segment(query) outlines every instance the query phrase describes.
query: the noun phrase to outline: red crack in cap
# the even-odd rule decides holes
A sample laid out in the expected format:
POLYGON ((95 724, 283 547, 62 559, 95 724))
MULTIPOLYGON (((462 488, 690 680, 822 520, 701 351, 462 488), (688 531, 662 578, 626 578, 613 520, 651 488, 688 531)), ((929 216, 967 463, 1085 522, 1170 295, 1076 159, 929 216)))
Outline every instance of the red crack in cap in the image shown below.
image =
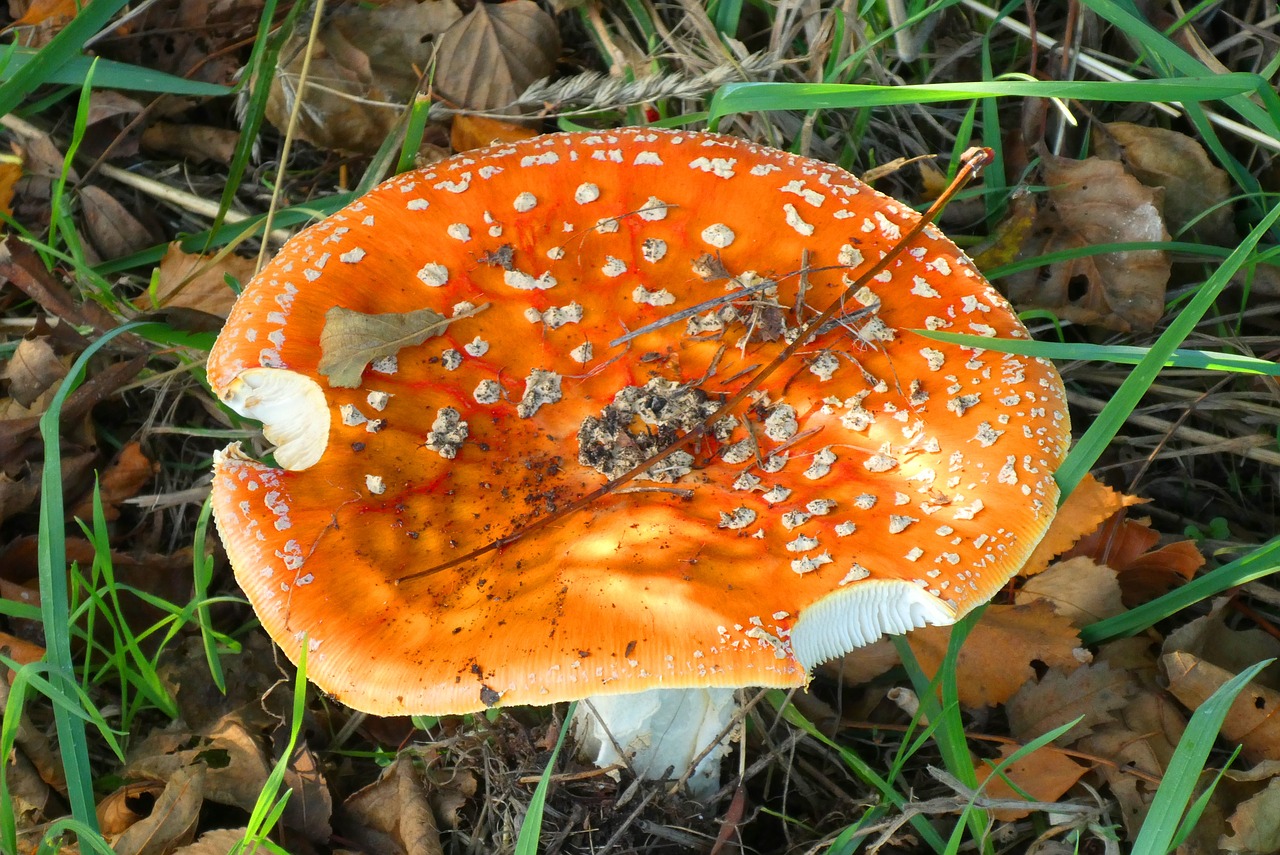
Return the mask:
POLYGON ((553 136, 463 154, 393 180, 294 239, 246 288, 209 358, 211 386, 228 405, 263 422, 280 468, 250 460, 233 444, 215 462, 214 511, 236 574, 267 630, 292 659, 307 633, 309 677, 346 704, 375 714, 450 713, 660 687, 802 685, 811 666, 890 632, 951 622, 994 594, 1021 566, 1054 515, 1058 493, 1052 477, 1070 441, 1063 388, 1055 369, 1043 360, 939 343, 912 332, 924 329, 1026 338, 1012 310, 953 244, 929 226, 733 413, 716 421, 705 438, 583 510, 462 564, 406 580, 514 532, 628 471, 700 423, 907 233, 919 215, 831 165, 715 134, 629 129, 553 136), (320 367, 326 315, 336 306, 368 315, 431 310, 453 320, 441 333, 371 361, 354 388, 337 387, 320 367))

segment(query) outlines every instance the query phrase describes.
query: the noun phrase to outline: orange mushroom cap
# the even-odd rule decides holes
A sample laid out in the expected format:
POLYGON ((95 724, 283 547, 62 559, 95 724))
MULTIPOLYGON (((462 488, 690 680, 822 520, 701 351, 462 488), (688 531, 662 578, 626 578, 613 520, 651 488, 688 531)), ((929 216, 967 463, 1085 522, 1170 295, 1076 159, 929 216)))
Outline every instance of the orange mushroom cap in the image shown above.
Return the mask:
POLYGON ((706 418, 911 229, 919 215, 834 166, 715 134, 626 129, 547 136, 461 155, 394 179, 293 239, 245 289, 209 358, 208 378, 222 400, 263 422, 280 468, 253 461, 232 445, 215 460, 214 515, 239 580, 269 633, 295 661, 306 633, 310 679, 351 707, 379 714, 443 714, 661 687, 802 685, 811 666, 889 632, 954 620, 993 595, 1022 565, 1054 516, 1058 492, 1052 476, 1070 441, 1064 390, 1048 361, 928 341, 917 328, 1025 338, 1015 314, 956 247, 931 226, 849 301, 844 318, 819 330, 731 416, 720 419, 700 442, 575 514, 452 567, 447 562, 515 532, 642 462, 706 418), (335 306, 371 315, 432 309, 454 320, 442 333, 373 362, 355 388, 338 387, 319 371, 326 313, 335 306))

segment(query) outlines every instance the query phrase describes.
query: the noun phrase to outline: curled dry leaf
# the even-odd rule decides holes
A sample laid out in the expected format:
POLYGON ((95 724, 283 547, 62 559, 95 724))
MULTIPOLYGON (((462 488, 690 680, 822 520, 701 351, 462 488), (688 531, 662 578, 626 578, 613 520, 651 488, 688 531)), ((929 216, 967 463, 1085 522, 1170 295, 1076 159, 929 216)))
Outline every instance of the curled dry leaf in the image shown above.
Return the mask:
MULTIPOLYGON (((1044 154, 1043 175, 1051 207, 1041 212, 1035 232, 1022 249, 1021 258, 1031 258, 1050 253, 1083 250, 1100 244, 1169 241, 1162 213, 1164 191, 1146 187, 1116 162, 1093 158, 1077 161, 1044 154)), ((1150 330, 1163 314, 1165 290, 1171 269, 1168 253, 1161 250, 1138 250, 1090 255, 1007 276, 1011 301, 1021 306, 1050 309, 1066 320, 1123 331, 1150 330)))
MULTIPOLYGON (((1192 654, 1232 673, 1237 673, 1263 659, 1280 657, 1280 641, 1258 628, 1235 629, 1228 626, 1227 617, 1235 613, 1229 607, 1230 597, 1221 597, 1214 601, 1209 613, 1177 628, 1168 635, 1161 650, 1162 654, 1180 652, 1192 654)), ((1273 688, 1280 688, 1280 683, 1277 679, 1277 667, 1273 665, 1261 673, 1256 681, 1273 688)))
MULTIPOLYGON (((376 152, 392 130, 403 109, 417 91, 420 75, 428 68, 435 39, 462 16, 451 0, 397 0, 374 7, 361 3, 345 4, 327 19, 312 50, 312 57, 294 134, 318 147, 369 154, 376 152)), ((305 31, 294 36, 282 47, 280 64, 272 83, 266 110, 266 119, 281 130, 287 127, 296 102, 308 41, 305 31)))
MULTIPOLYGON (((23 164, 20 153, 0 160, 0 212, 12 218, 14 212, 12 206, 17 183, 23 174, 23 164)), ((0 224, 0 230, 4 226, 0 224)))
POLYGON ((151 815, 155 803, 165 789, 165 782, 154 780, 142 780, 127 783, 98 802, 96 813, 100 829, 104 835, 114 837, 151 815))
MULTIPOLYGON (((989 605, 962 646, 957 663, 957 677, 960 704, 970 708, 999 705, 1007 701, 1037 674, 1032 662, 1050 667, 1052 673, 1070 673, 1087 660, 1087 652, 1082 651, 1077 631, 1045 601, 1024 605, 989 605)), ((928 626, 911 632, 906 638, 926 674, 934 675, 942 664, 952 628, 928 626)))
POLYGON ((42 337, 20 340, 13 354, 5 365, 4 376, 9 382, 8 391, 10 397, 24 408, 30 408, 43 395, 60 382, 67 372, 67 367, 57 355, 48 340, 42 337))
POLYGON ((196 826, 203 801, 203 787, 206 771, 200 764, 179 769, 166 781, 163 791, 146 817, 124 831, 112 844, 115 855, 166 855, 178 847, 189 843, 194 839, 196 826))
MULTIPOLYGON (((1264 760, 1280 760, 1280 716, 1275 715, 1280 708, 1280 692, 1260 685, 1254 680, 1235 699, 1223 723, 1219 735, 1228 742, 1240 744, 1244 758, 1255 763, 1264 760)), ((1161 661, 1169 682, 1169 691, 1190 709, 1196 709, 1224 684, 1236 676, 1235 672, 1220 667, 1190 653, 1176 652, 1162 656, 1161 661)))
POLYGON ((442 850, 434 817, 427 799, 427 789, 411 755, 401 755, 376 781, 348 798, 341 809, 341 828, 344 837, 364 846, 366 851, 415 855, 438 855, 442 850))
POLYGON ((318 372, 327 377, 331 387, 354 388, 359 386, 363 370, 371 363, 394 356, 401 348, 420 345, 428 339, 442 334, 453 321, 474 315, 486 306, 446 317, 428 308, 402 313, 368 314, 335 306, 326 312, 320 343, 322 355, 318 367, 318 372))
POLYGON ((476 3, 470 12, 443 35, 440 42, 433 85, 442 97, 457 105, 475 110, 494 110, 510 104, 533 82, 550 74, 559 55, 559 34, 554 19, 531 0, 512 0, 500 4, 476 3))
POLYGON ((1199 142, 1184 134, 1171 130, 1122 122, 1115 122, 1095 127, 1094 139, 1101 155, 1110 159, 1123 159, 1130 172, 1147 187, 1160 187, 1165 191, 1163 211, 1170 231, 1178 236, 1187 228, 1186 236, 1195 241, 1223 245, 1232 244, 1236 238, 1229 199, 1231 192, 1228 174, 1212 162, 1199 142))

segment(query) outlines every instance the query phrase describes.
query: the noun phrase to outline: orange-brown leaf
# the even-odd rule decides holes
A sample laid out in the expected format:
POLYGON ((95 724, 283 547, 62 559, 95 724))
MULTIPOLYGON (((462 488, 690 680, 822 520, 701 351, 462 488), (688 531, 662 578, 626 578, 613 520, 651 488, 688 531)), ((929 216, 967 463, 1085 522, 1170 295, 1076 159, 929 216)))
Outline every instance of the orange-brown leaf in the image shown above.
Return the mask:
MULTIPOLYGON (((1050 802, 1058 799, 1070 789, 1088 769, 1050 746, 1043 747, 1016 760, 1003 769, 999 776, 992 775, 994 767, 1015 752, 1016 746, 1007 745, 1002 747, 999 757, 987 762, 976 764, 975 770, 980 784, 985 782, 984 794, 999 799, 1021 799, 1020 790, 1036 801, 1050 802)), ((996 819, 1003 822, 1011 822, 1029 815, 1031 810, 1004 809, 991 812, 996 819)))
POLYGON ((1024 566, 1021 575, 1030 576, 1039 573, 1045 569, 1054 556, 1068 557, 1067 550, 1073 550, 1069 555, 1084 554, 1074 550, 1109 518, 1125 507, 1145 501, 1140 498, 1123 494, 1099 482, 1091 475, 1086 475, 1061 506, 1048 531, 1024 566))
POLYGON ((486 146, 492 143, 508 143, 537 136, 539 132, 528 127, 511 122, 476 115, 460 114, 453 119, 451 128, 450 143, 456 153, 486 146))
POLYGON ((1081 627, 1105 618, 1119 615, 1125 611, 1121 601, 1121 592, 1116 572, 1107 566, 1095 564, 1090 558, 1081 556, 1055 563, 1046 571, 1028 580, 1016 594, 1015 602, 1021 604, 1043 600, 1049 603, 1057 613, 1069 619, 1074 626, 1081 627))
MULTIPOLYGON (((1036 677, 1033 662, 1067 673, 1082 665, 1079 636, 1067 618, 1058 615, 1046 601, 1023 605, 996 605, 988 607, 968 637, 958 657, 957 676, 960 702, 967 707, 975 708, 1003 704, 1026 683, 1036 677)), ((951 634, 950 627, 926 627, 908 634, 907 640, 925 672, 932 676, 940 666, 951 634)))

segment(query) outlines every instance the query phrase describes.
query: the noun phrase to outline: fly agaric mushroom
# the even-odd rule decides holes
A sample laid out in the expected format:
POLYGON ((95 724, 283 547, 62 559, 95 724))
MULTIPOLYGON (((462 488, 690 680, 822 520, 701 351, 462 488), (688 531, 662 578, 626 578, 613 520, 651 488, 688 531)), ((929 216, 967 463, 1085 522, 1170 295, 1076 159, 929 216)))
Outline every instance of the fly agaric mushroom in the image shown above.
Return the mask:
MULTIPOLYGON (((711 133, 628 129, 548 136, 463 154, 396 178, 293 239, 245 289, 209 358, 211 388, 234 410, 263 422, 277 465, 255 461, 234 444, 215 458, 214 513, 237 577, 270 635, 296 661, 306 634, 309 678, 345 704, 375 714, 451 714, 493 707, 672 689, 803 686, 813 666, 890 633, 952 622, 992 596, 1022 565, 1054 516, 1058 492, 1052 476, 1070 440, 1063 387, 1048 361, 927 340, 919 328, 1022 338, 1025 328, 964 254, 929 225, 828 323, 806 333, 794 356, 693 444, 580 510, 521 536, 523 529, 644 462, 706 419, 908 233, 920 216, 834 166, 711 133)), ((609 728, 625 749, 646 740, 609 728)), ((718 730, 697 720, 702 739, 718 730)))

